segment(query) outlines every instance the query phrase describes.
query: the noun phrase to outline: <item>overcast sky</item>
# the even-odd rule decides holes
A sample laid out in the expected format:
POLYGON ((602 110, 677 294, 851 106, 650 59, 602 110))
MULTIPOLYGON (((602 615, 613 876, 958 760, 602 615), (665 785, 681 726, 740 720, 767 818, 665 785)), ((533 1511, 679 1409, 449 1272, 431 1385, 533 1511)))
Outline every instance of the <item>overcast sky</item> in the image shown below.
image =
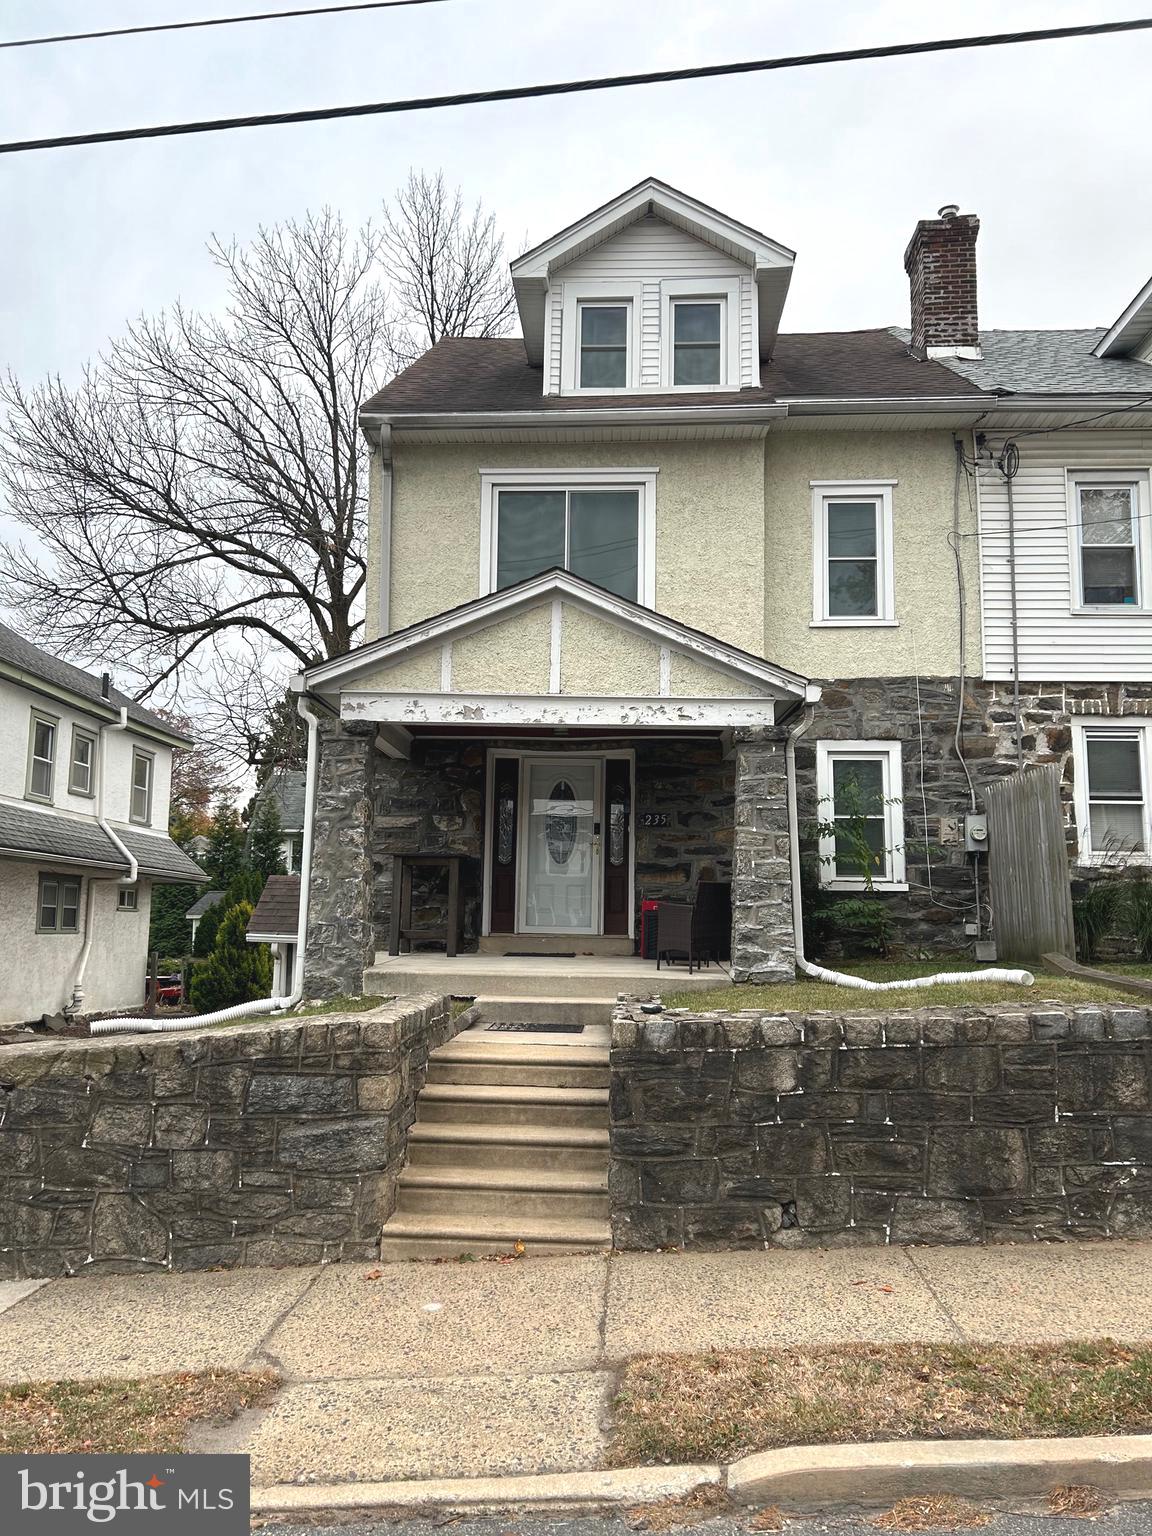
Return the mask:
MULTIPOLYGON (((220 287, 202 246, 208 233, 246 237, 258 226, 329 202, 358 223, 412 166, 438 168, 495 212, 512 242, 535 242, 647 174, 660 175, 799 251, 784 329, 852 328, 905 322, 908 303, 901 254, 915 220, 952 201, 980 215, 981 322, 993 326, 1108 325, 1152 271, 1152 137, 1147 132, 1152 33, 608 92, 562 99, 0 157, 0 360, 27 380, 52 369, 70 375, 134 314, 174 300, 211 307, 220 287)), ((452 0, 428 6, 0 52, 0 138, 359 101, 959 34, 1131 17, 1148 9, 1142 0, 1023 0, 927 5, 918 0, 582 0, 452 0)), ((0 0, 0 37, 289 7, 280 0, 0 0)))

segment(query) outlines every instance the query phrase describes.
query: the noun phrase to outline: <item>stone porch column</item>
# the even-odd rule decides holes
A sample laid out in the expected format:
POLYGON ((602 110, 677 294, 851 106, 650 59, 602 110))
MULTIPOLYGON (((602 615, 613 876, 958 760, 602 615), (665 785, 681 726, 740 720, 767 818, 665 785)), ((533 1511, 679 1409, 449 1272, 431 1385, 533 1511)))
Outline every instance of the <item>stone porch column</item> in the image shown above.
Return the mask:
POLYGON ((375 726, 369 722, 347 725, 333 720, 320 727, 320 751, 313 833, 312 869, 305 969, 305 997, 313 998, 362 994, 364 971, 375 958, 375 932, 373 920, 372 785, 375 760, 375 726))
POLYGON ((734 828, 732 961, 736 981, 774 982, 795 980, 795 960, 784 732, 765 728, 737 730, 734 828))

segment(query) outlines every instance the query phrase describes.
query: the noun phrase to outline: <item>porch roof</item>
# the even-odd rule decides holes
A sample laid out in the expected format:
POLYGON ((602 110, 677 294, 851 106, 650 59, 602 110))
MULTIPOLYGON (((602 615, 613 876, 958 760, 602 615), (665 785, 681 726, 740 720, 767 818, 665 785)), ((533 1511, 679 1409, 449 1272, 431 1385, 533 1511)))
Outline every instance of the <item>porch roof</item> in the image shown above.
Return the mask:
POLYGON ((617 728, 724 727, 773 723, 777 704, 793 705, 820 696, 803 676, 556 568, 434 616, 306 671, 296 686, 339 700, 344 718, 390 721, 405 725, 539 725, 617 728))

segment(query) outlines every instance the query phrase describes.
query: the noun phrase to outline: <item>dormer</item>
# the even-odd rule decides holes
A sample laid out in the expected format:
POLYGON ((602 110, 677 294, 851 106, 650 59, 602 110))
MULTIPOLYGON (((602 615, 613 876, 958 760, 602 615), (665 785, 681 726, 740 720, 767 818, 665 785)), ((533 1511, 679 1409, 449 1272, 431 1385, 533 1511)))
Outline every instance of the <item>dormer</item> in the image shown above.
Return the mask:
POLYGON ((543 369, 543 393, 605 396, 636 393, 697 395, 759 386, 761 362, 772 355, 796 253, 760 233, 651 177, 513 261, 511 270, 529 362, 543 369))
POLYGON ((1094 350, 1097 357, 1126 358, 1143 363, 1152 363, 1152 279, 1150 279, 1102 338, 1094 350))

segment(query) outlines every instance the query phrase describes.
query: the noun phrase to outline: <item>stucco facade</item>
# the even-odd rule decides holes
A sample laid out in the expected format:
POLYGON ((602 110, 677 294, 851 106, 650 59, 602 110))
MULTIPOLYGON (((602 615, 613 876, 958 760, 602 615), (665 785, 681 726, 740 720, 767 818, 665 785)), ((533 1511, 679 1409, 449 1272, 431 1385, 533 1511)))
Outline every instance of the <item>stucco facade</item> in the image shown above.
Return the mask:
POLYGON ((94 878, 90 870, 43 862, 0 860, 0 931, 5 946, 0 971, 0 1023, 25 1021, 62 1010, 71 1000, 73 982, 91 920, 96 934, 85 977, 85 1012, 101 1012, 121 1008, 139 1008, 144 997, 152 881, 138 880, 136 911, 118 909, 118 880, 94 878), (41 874, 58 880, 76 879, 81 882, 78 931, 74 933, 37 932, 37 904, 41 874))
MULTIPOLYGON (((951 431, 787 430, 756 439, 679 442, 406 445, 393 450, 389 623, 393 632, 476 598, 481 586, 481 469, 656 469, 656 610, 784 666, 813 677, 936 676, 954 675, 958 667, 959 625, 955 564, 949 540, 953 525, 956 462, 951 431), (892 482, 895 625, 822 628, 812 623, 813 481, 892 482)), ((959 508, 961 561, 969 599, 966 624, 969 671, 978 670, 980 649, 979 572, 975 515, 962 484, 959 508)), ((379 610, 380 532, 372 528, 368 597, 369 631, 379 610)), ((395 686, 431 686, 433 665, 427 660, 410 681, 395 686)), ((379 510, 380 457, 373 456, 374 509, 379 510)))

